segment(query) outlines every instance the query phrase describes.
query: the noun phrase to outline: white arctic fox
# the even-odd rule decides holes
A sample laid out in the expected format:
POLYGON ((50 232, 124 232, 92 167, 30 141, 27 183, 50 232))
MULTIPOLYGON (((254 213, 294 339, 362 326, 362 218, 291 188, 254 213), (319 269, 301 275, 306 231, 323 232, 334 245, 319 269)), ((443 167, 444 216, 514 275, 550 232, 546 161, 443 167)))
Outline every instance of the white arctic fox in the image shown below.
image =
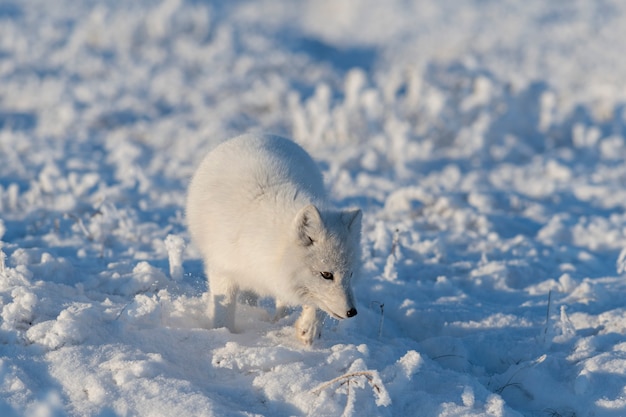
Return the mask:
POLYGON ((296 323, 297 337, 306 344, 311 344, 321 331, 321 309, 337 320, 355 316, 357 312, 351 287, 351 278, 358 269, 360 253, 361 210, 335 211, 328 209, 322 176, 316 164, 304 150, 291 140, 271 135, 243 135, 221 144, 205 157, 191 181, 187 202, 187 218, 191 237, 203 255, 214 307, 214 327, 227 327, 233 331, 237 295, 240 290, 276 298, 277 317, 284 315, 287 306, 302 305, 303 311, 296 323))

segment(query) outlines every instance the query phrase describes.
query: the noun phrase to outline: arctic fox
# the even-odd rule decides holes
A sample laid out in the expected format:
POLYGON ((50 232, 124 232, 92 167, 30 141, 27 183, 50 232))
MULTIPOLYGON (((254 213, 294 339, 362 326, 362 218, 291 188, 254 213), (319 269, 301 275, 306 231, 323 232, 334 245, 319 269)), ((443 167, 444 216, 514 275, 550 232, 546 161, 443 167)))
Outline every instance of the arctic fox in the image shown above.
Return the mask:
POLYGON ((287 306, 302 305, 302 314, 295 323, 297 337, 309 346, 321 333, 322 310, 338 320, 357 315, 351 284, 353 273, 358 272, 360 256, 361 211, 357 209, 346 211, 335 211, 328 208, 321 172, 309 155, 298 145, 289 139, 268 135, 243 135, 222 143, 207 155, 200 165, 189 186, 186 211, 189 230, 193 241, 202 253, 212 298, 214 326, 234 330, 235 307, 238 291, 250 291, 261 297, 269 296, 276 300, 277 318, 285 314, 287 306))

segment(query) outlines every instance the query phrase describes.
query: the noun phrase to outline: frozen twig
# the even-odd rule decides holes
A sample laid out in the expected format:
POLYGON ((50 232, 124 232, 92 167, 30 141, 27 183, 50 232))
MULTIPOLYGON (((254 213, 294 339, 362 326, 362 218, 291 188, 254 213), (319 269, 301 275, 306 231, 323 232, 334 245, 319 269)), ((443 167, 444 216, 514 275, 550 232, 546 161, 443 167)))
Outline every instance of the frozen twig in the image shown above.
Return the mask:
POLYGON ((81 218, 76 215, 72 213, 65 213, 66 217, 70 218, 76 222, 80 229, 88 240, 94 240, 93 236, 92 235, 86 227, 84 223, 81 218))
POLYGON ((396 228, 393 235, 392 244, 390 251, 390 255, 392 255, 397 258, 397 253, 396 253, 399 249, 399 239, 400 229, 396 228))
POLYGON ((378 336, 379 340, 382 336, 382 333, 384 321, 384 303, 381 303, 377 301, 373 301, 369 304, 377 304, 379 307, 381 316, 380 316, 378 332, 378 336))
POLYGON ((319 395, 325 390, 334 386, 341 387, 345 387, 347 396, 347 401, 346 406, 342 415, 353 415, 352 413, 356 398, 354 390, 351 386, 359 388, 360 384, 359 379, 364 378, 370 386, 374 394, 376 405, 386 407, 391 404, 391 400, 379 376, 377 371, 371 371, 358 371, 349 373, 342 375, 320 385, 311 391, 314 395, 319 395))
POLYGON ((544 332, 544 343, 546 342, 547 332, 548 332, 550 315, 551 301, 551 290, 549 290, 548 297, 548 303, 547 308, 545 325, 544 332))
POLYGON ((366 378, 372 389, 378 393, 380 393, 381 389, 374 381, 375 376, 373 371, 359 371, 356 372, 345 374, 335 378, 320 385, 312 391, 313 394, 318 395, 323 391, 333 385, 337 383, 342 382, 338 385, 343 385, 347 383, 352 379, 362 376, 366 378))
POLYGON ((616 269, 618 274, 622 274, 626 273, 626 248, 623 248, 620 253, 617 260, 616 265, 616 269))
POLYGON ((538 358, 527 363, 523 365, 518 369, 513 372, 506 382, 506 383, 497 388, 494 392, 500 395, 506 388, 510 387, 514 387, 519 389, 523 393, 528 396, 532 398, 532 394, 524 387, 522 383, 518 382, 513 382, 513 379, 517 377, 521 372, 531 368, 543 362, 548 356, 544 354, 538 358))

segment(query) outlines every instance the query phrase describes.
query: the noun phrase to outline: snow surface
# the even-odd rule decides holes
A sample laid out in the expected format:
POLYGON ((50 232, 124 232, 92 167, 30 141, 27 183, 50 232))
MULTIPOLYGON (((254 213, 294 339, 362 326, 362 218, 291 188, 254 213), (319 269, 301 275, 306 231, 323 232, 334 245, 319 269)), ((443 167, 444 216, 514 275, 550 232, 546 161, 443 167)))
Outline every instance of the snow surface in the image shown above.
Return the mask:
POLYGON ((626 4, 621 1, 468 0, 238 1, 167 0, 153 1, 1 0, 0 13, 0 415, 4 416, 562 416, 626 416, 626 4), (198 252, 189 242, 183 210, 187 181, 204 154, 222 140, 245 131, 273 132, 294 138, 319 161, 337 207, 359 206, 364 210, 363 271, 355 286, 360 315, 347 321, 326 320, 322 338, 309 349, 295 341, 292 326, 298 311, 273 324, 273 302, 262 299, 259 308, 242 304, 238 334, 212 328, 206 313, 207 286, 198 252))

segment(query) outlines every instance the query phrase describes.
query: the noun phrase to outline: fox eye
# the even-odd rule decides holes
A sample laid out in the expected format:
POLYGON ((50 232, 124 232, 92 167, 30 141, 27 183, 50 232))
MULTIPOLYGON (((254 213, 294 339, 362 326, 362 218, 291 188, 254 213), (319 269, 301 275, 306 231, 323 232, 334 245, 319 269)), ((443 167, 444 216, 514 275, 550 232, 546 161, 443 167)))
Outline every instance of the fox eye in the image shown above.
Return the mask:
POLYGON ((323 271, 325 272, 320 272, 320 275, 326 280, 334 280, 334 276, 332 272, 331 272, 323 271))

